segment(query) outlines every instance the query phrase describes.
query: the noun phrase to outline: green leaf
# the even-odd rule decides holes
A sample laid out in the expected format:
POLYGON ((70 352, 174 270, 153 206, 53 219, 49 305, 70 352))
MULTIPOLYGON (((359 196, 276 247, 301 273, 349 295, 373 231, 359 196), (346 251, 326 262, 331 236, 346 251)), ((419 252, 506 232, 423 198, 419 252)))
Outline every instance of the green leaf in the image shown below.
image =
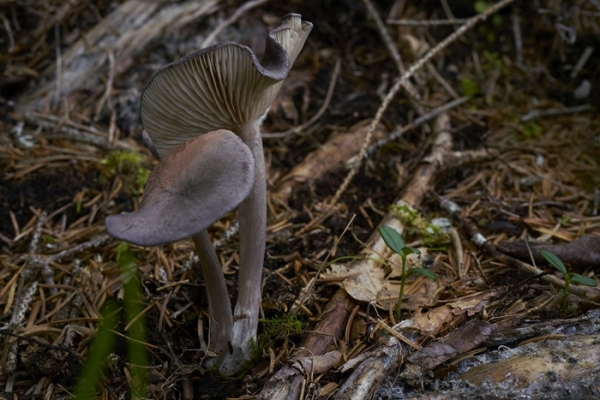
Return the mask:
POLYGON ((543 257, 547 260, 549 264, 559 271, 564 274, 567 274, 567 270, 564 264, 563 263, 557 256, 550 252, 545 250, 540 250, 539 253, 543 257))
POLYGON ((411 254, 415 254, 419 255, 422 253, 418 249, 410 247, 404 247, 402 250, 403 255, 406 256, 407 256, 411 254))
POLYGON ((402 250, 405 246, 405 242, 398 232, 392 228, 387 226, 378 226, 378 231, 381 236, 388 247, 394 252, 402 256, 402 250))
POLYGON ((411 268, 407 271, 409 275, 410 274, 416 274, 424 276, 433 280, 433 281, 437 281, 438 280, 438 276, 432 271, 428 269, 422 268, 411 268))
POLYGON ((592 278, 575 273, 571 273, 571 282, 591 287, 595 287, 598 285, 597 284, 596 280, 592 279, 592 278))

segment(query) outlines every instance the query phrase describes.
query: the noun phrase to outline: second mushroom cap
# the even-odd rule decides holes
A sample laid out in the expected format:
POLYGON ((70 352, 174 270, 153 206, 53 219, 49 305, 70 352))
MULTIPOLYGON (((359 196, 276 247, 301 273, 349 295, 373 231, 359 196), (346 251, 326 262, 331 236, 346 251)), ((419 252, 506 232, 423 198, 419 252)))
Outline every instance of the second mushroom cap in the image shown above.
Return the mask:
POLYGON ((138 210, 131 213, 106 217, 106 227, 109 234, 114 237, 137 245, 146 246, 160 245, 188 238, 205 229, 234 208, 247 196, 253 184, 254 159, 249 149, 238 136, 228 130, 218 130, 194 138, 180 145, 164 156, 153 170, 148 179, 143 199, 138 210))

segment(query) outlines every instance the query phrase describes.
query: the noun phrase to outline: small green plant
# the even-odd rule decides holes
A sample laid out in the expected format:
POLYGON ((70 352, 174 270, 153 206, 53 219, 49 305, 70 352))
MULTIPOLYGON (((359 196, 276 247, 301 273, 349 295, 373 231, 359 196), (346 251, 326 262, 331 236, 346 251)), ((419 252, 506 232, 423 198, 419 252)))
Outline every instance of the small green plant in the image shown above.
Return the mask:
POLYGON ((145 332, 146 326, 143 312, 144 308, 144 304, 142 301, 142 286, 135 256, 127 243, 122 242, 117 246, 116 258, 121 274, 121 278, 124 290, 124 305, 127 324, 126 328, 128 337, 128 353, 130 365, 132 399, 146 398, 146 386, 147 376, 145 368, 147 363, 147 351, 145 346, 146 336, 145 332))
POLYGON ((533 121, 531 121, 522 125, 522 129, 523 135, 527 138, 537 138, 541 136, 543 132, 543 128, 540 125, 533 121))
POLYGON ((569 291, 569 287, 571 283, 574 283, 591 287, 596 287, 597 283, 594 279, 572 272, 568 272, 564 264, 556 255, 549 251, 544 250, 540 250, 539 253, 550 265, 563 274, 565 284, 564 288, 560 290, 560 295, 562 298, 562 304, 563 310, 567 310, 567 299, 569 291))
POLYGON ((439 279, 434 272, 424 268, 406 268, 407 258, 408 254, 420 254, 420 250, 406 246, 404 240, 397 231, 390 227, 386 226, 378 226, 378 231, 387 246, 395 253, 401 257, 402 263, 401 284, 398 298, 396 306, 396 319, 401 321, 401 305, 403 298, 405 283, 407 277, 411 274, 416 274, 421 275, 436 281, 439 279))
POLYGON ((505 64, 499 52, 483 51, 482 58, 482 69, 484 73, 488 74, 493 72, 497 70, 505 76, 510 72, 508 68, 505 64))
MULTIPOLYGON (((478 13, 483 13, 493 5, 493 3, 489 1, 482 0, 478 0, 474 2, 473 7, 474 5, 474 10, 478 13)), ((492 23, 497 27, 501 26, 503 21, 503 19, 500 15, 496 13, 496 14, 492 15, 492 23)))
MULTIPOLYGON (((116 259, 121 276, 124 292, 123 306, 125 310, 127 328, 129 362, 131 379, 131 399, 140 399, 146 397, 146 388, 147 376, 145 368, 147 361, 147 351, 145 345, 145 321, 143 317, 143 309, 141 284, 135 256, 127 243, 121 242, 117 248, 116 259)), ((115 331, 119 321, 119 310, 115 301, 109 299, 103 308, 102 314, 104 318, 99 327, 78 383, 75 400, 83 400, 96 398, 95 393, 101 381, 106 362, 115 345, 116 339, 115 331)))
POLYGON ((143 160, 143 156, 141 154, 119 149, 114 151, 106 158, 102 160, 102 164, 106 167, 109 173, 113 174, 125 172, 128 172, 137 168, 142 164, 143 160))
POLYGON ((282 318, 262 319, 258 320, 263 324, 263 334, 270 339, 281 337, 288 337, 292 335, 300 333, 304 327, 304 323, 295 315, 291 315, 285 314, 282 318))
POLYGON ((78 380, 77 387, 75 393, 75 400, 86 400, 95 398, 95 393, 102 378, 103 371, 106 367, 106 361, 116 341, 116 337, 114 330, 118 322, 118 308, 116 302, 109 300, 103 306, 101 312, 103 319, 100 323, 92 345, 78 380))

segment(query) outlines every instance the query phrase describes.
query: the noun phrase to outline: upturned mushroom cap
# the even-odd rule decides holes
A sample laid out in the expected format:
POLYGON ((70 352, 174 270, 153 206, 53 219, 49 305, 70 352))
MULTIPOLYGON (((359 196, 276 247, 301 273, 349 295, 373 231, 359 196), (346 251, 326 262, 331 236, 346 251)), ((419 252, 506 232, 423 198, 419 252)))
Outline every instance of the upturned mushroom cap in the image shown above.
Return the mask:
POLYGON ((288 14, 283 18, 280 26, 269 33, 266 42, 265 53, 261 63, 249 47, 233 43, 227 43, 205 48, 168 65, 157 72, 143 91, 141 101, 141 116, 142 122, 158 154, 162 156, 181 143, 193 137, 218 129, 236 130, 236 128, 262 116, 273 101, 312 28, 312 24, 302 20, 299 14, 288 14))
POLYGON ((248 147, 232 131, 218 130, 189 140, 162 157, 148 178, 143 199, 138 210, 134 212, 107 217, 105 223, 108 233, 115 238, 143 246, 151 246, 164 244, 187 238, 205 229, 234 208, 247 196, 253 184, 254 176, 254 159, 248 147))

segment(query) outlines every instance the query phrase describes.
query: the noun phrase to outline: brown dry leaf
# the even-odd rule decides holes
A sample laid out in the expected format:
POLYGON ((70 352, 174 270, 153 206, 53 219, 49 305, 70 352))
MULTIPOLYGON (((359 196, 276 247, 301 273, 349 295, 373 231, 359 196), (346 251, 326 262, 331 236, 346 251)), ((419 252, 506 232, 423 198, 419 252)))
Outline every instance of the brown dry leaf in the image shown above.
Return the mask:
POLYGON ((322 274, 323 278, 327 280, 337 280, 336 284, 343 288, 350 296, 356 300, 368 303, 378 299, 378 294, 382 291, 386 276, 383 264, 375 259, 372 258, 363 263, 363 267, 358 272, 355 268, 349 269, 347 265, 337 264, 332 264, 331 267, 322 274))
POLYGON ((404 329, 416 329, 422 332, 434 334, 440 331, 444 327, 452 323, 456 318, 452 312, 452 307, 446 304, 445 306, 437 307, 428 311, 418 310, 414 313, 410 319, 405 320, 398 324, 395 328, 404 329))
POLYGON ((478 293, 474 295, 461 298, 454 302, 449 305, 453 308, 452 313, 455 315, 461 315, 465 313, 469 316, 472 316, 480 312, 487 304, 489 299, 497 295, 498 291, 494 289, 487 291, 478 293))
MULTIPOLYGON (((400 285, 400 277, 402 273, 402 262, 400 256, 393 254, 388 259, 388 267, 379 262, 379 258, 372 256, 363 263, 359 269, 340 264, 332 264, 330 268, 323 273, 323 279, 334 282, 345 290, 355 300, 366 302, 376 301, 379 308, 388 309, 389 305, 397 301, 400 285)), ((410 310, 414 310, 429 303, 438 286, 436 282, 421 277, 411 276, 405 288, 405 306, 410 310), (411 294, 411 284, 417 288, 411 294)), ((421 256, 412 254, 407 257, 407 268, 421 266, 421 258, 429 258, 426 248, 421 248, 421 256)))
MULTIPOLYGON (((438 283, 424 277, 419 276, 414 279, 414 275, 406 281, 405 292, 403 299, 402 308, 407 310, 414 311, 427 305, 431 304, 434 296, 438 291, 438 283)), ((377 306, 383 309, 389 309, 390 305, 397 302, 400 286, 400 281, 391 281, 387 279, 384 284, 382 289, 378 294, 377 306)))

